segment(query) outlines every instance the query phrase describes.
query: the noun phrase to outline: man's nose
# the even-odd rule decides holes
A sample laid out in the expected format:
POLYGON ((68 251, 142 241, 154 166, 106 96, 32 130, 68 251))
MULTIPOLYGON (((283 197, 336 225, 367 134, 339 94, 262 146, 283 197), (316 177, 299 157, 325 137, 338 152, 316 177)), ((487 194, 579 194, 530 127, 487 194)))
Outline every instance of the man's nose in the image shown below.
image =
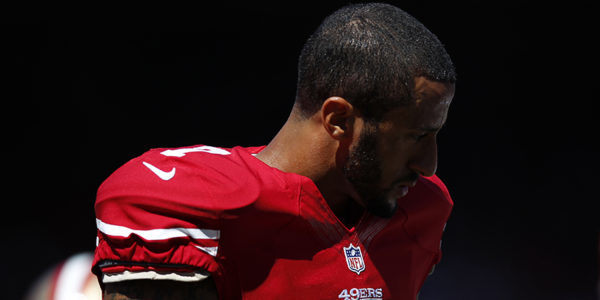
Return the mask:
POLYGON ((436 173, 437 167, 437 143, 434 137, 431 142, 428 143, 419 149, 418 148, 416 152, 413 156, 413 159, 409 163, 409 168, 420 175, 427 177, 432 176, 436 173))

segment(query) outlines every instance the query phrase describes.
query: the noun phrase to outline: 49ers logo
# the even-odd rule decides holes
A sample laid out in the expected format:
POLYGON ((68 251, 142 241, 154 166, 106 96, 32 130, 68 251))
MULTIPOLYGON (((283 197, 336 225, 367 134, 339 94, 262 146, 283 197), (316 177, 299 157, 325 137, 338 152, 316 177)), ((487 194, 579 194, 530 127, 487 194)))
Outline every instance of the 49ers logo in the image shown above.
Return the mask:
POLYGON ((339 299, 350 300, 379 300, 383 299, 383 288, 353 288, 351 289, 344 289, 338 296, 339 299))
POLYGON ((343 247, 344 253, 346 260, 348 268, 352 271, 358 274, 365 270, 365 265, 362 253, 360 247, 355 247, 352 243, 347 247, 343 247))

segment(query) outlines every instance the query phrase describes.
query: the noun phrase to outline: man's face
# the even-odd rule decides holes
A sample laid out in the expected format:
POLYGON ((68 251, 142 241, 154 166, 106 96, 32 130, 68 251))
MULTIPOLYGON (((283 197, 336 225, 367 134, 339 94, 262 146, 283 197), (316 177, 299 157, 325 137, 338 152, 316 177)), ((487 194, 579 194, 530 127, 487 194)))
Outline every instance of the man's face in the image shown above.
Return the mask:
POLYGON ((415 80, 415 94, 417 98, 413 103, 397 108, 386 113, 382 121, 374 123, 368 122, 364 124, 358 140, 351 149, 349 158, 344 168, 344 173, 356 190, 362 203, 373 214, 382 217, 391 217, 397 208, 397 199, 406 195, 411 187, 415 185, 419 176, 431 176, 435 174, 437 166, 437 147, 436 136, 446 120, 449 107, 454 94, 454 85, 432 81, 420 77, 415 80))

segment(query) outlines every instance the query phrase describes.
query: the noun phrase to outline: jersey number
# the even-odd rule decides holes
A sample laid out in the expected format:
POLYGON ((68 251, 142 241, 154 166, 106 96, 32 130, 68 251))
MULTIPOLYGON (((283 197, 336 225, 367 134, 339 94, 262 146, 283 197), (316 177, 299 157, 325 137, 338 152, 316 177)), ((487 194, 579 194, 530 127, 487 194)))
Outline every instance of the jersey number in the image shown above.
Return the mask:
POLYGON ((227 155, 231 154, 230 152, 223 149, 218 148, 209 146, 198 146, 200 147, 188 148, 172 149, 166 150, 161 152, 162 155, 167 156, 177 157, 181 157, 185 156, 186 153, 193 152, 205 152, 213 154, 223 155, 227 155))

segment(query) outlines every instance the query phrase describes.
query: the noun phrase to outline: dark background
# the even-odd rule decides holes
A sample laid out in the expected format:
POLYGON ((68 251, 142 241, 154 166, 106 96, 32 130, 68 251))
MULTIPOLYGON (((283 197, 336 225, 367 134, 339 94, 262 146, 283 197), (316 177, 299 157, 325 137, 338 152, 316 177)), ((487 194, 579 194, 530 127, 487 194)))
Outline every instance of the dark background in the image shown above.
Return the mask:
MULTIPOLYGON (((155 7, 52 6, 4 9, 1 28, 2 110, 2 168, 4 172, 0 264, 3 299, 19 299, 37 276, 68 256, 83 251, 93 251, 95 244, 94 198, 97 187, 115 168, 150 148, 203 144, 222 146, 267 144, 287 118, 295 94, 296 60, 304 41, 324 17, 348 1, 325 1, 321 3, 237 4, 155 7)), ((599 200, 596 192, 598 77, 597 49, 593 46, 598 35, 592 9, 574 2, 546 4, 469 1, 459 3, 400 1, 393 3, 417 17, 441 39, 454 61, 460 78, 447 125, 439 137, 440 159, 438 172, 450 189, 456 204, 443 240, 444 259, 423 287, 421 299, 595 299, 598 272, 599 200)))

